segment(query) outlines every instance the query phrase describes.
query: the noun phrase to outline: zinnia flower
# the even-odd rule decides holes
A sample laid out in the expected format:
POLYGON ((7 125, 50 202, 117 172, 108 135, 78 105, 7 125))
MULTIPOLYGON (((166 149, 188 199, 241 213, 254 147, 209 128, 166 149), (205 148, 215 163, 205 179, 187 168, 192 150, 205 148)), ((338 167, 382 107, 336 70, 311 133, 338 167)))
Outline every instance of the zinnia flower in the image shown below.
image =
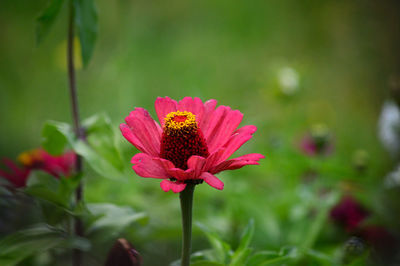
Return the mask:
POLYGON ((136 108, 125 118, 126 124, 120 124, 121 132, 127 140, 142 152, 132 157, 133 169, 139 176, 164 179, 160 185, 165 192, 171 190, 176 193, 183 191, 188 183, 200 183, 204 181, 211 186, 222 191, 224 183, 214 175, 222 171, 237 169, 247 165, 256 165, 264 156, 256 153, 250 154, 227 160, 232 154, 251 138, 256 129, 252 124, 237 129, 243 117, 242 113, 227 106, 220 106, 216 109, 217 101, 213 99, 204 103, 198 98, 186 97, 178 102, 169 98, 158 98, 155 102, 155 108, 160 124, 153 120, 148 112, 142 108, 136 108))
POLYGON ((22 153, 17 159, 26 167, 32 169, 39 169, 44 171, 52 175, 57 178, 61 176, 67 177, 72 174, 75 168, 76 155, 73 151, 68 151, 60 155, 56 156, 50 154, 43 149, 39 148, 40 149, 36 149, 22 153))
POLYGON ((17 157, 22 166, 18 165, 9 159, 3 159, 3 163, 10 169, 7 171, 0 170, 0 176, 8 180, 14 187, 18 188, 26 186, 26 183, 30 173, 30 171, 35 169, 44 171, 57 178, 61 176, 67 177, 71 175, 75 169, 76 155, 74 152, 70 151, 66 152, 62 155, 56 156, 51 155, 42 149, 37 149, 25 152, 24 152, 17 157))

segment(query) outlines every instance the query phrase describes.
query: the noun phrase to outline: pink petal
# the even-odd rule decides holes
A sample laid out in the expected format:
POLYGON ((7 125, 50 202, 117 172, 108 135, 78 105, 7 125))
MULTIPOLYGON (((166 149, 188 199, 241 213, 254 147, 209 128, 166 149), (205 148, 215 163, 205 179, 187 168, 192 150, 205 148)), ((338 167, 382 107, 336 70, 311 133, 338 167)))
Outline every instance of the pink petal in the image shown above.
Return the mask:
POLYGON ((198 121, 200 129, 201 127, 202 132, 206 132, 208 129, 211 116, 214 111, 217 104, 217 101, 213 99, 211 99, 204 103, 204 109, 202 117, 198 121))
POLYGON ((158 97, 155 102, 155 108, 159 121, 162 126, 164 126, 164 119, 168 113, 172 112, 177 111, 177 102, 168 97, 163 98, 159 97, 158 97))
POLYGON ((169 168, 174 168, 173 163, 167 160, 160 158, 156 157, 152 157, 147 154, 143 153, 139 153, 132 157, 131 163, 135 164, 132 167, 136 174, 142 177, 157 178, 170 178, 168 171, 169 168))
POLYGON ((7 158, 3 158, 2 160, 4 164, 14 172, 19 174, 23 172, 13 161, 7 158))
POLYGON ((120 129, 123 136, 133 145, 139 150, 143 152, 150 153, 150 152, 143 147, 141 142, 133 133, 129 127, 125 124, 120 124, 120 129))
POLYGON ((249 165, 259 165, 258 161, 266 157, 260 154, 254 153, 253 154, 249 154, 245 155, 226 161, 223 162, 214 167, 210 172, 214 174, 218 173, 225 170, 231 170, 238 169, 244 166, 249 165))
POLYGON ((184 97, 178 104, 178 108, 176 108, 180 111, 188 111, 196 115, 196 121, 199 123, 201 121, 204 109, 204 107, 203 103, 200 98, 196 97, 195 98, 189 97, 184 97))
POLYGON ((185 189, 186 185, 185 183, 181 183, 173 182, 169 180, 163 180, 160 184, 161 187, 163 191, 168 192, 170 190, 171 190, 175 193, 177 193, 183 191, 185 189))
POLYGON ((213 153, 206 158, 206 162, 203 168, 204 171, 208 171, 214 168, 220 161, 221 156, 223 155, 225 151, 224 148, 222 148, 217 151, 213 153))
POLYGON ((207 172, 204 172, 201 177, 206 183, 215 188, 219 190, 222 190, 224 187, 224 183, 219 179, 213 175, 207 172))
POLYGON ((187 163, 189 169, 193 169, 194 171, 193 175, 193 179, 195 179, 199 178, 203 171, 203 168, 206 162, 206 159, 203 157, 195 155, 194 155, 190 157, 187 163))
POLYGON ((154 156, 158 156, 160 151, 161 128, 157 124, 151 117, 149 113, 145 109, 141 108, 135 108, 125 119, 125 120, 131 131, 134 137, 126 132, 126 130, 121 128, 122 133, 128 137, 126 138, 139 149, 139 146, 141 151, 148 153, 154 156))
POLYGON ((203 132, 207 142, 208 148, 210 153, 212 153, 222 146, 222 145, 226 143, 231 135, 236 129, 240 123, 244 115, 237 110, 232 111, 229 107, 225 106, 220 106, 213 112, 210 119, 209 126, 207 132, 203 132))
POLYGON ((168 174, 172 177, 176 178, 179 181, 183 181, 191 179, 194 179, 193 175, 194 173, 194 169, 189 169, 185 170, 178 168, 171 168, 169 169, 168 170, 168 174))
POLYGON ((225 150, 224 154, 220 157, 220 161, 219 162, 225 161, 227 159, 237 150, 245 143, 252 138, 252 134, 258 129, 254 126, 252 125, 248 125, 239 129, 230 137, 228 141, 224 146, 225 150))

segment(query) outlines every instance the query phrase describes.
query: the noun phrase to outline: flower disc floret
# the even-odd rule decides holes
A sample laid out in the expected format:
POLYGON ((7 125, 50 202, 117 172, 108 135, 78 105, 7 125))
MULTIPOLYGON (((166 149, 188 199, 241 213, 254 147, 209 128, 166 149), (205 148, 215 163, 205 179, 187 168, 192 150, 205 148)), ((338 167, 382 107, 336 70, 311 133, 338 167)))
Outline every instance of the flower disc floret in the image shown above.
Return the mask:
POLYGON ((162 136, 161 140, 160 157, 171 161, 177 167, 184 170, 188 169, 187 162, 189 158, 194 155, 208 157, 209 153, 207 147, 206 142, 200 129, 198 128, 195 115, 187 111, 178 111, 169 113, 166 117, 162 136))
POLYGON ((196 121, 196 116, 190 112, 186 111, 178 111, 174 112, 170 112, 165 118, 164 126, 164 130, 165 134, 170 135, 182 135, 195 131, 198 127, 196 121))

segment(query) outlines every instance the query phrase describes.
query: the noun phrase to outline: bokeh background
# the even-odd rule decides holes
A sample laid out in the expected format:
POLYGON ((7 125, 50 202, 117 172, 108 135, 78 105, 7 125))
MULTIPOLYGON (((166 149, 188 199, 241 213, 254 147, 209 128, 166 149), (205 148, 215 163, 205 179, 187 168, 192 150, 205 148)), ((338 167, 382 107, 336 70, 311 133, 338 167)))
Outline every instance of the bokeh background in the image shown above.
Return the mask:
MULTIPOLYGON (((104 112, 110 116, 116 129, 134 107, 144 107, 154 116, 154 101, 159 95, 179 99, 187 96, 197 96, 204 100, 212 98, 245 114, 242 124, 254 124, 259 128, 254 137, 238 154, 257 152, 267 156, 259 165, 220 174, 226 186, 221 192, 204 185, 196 187, 193 219, 211 228, 234 247, 242 230, 251 218, 255 219, 256 233, 252 245, 256 250, 277 249, 286 245, 302 246, 307 238, 315 249, 331 254, 346 243, 350 236, 336 227, 326 210, 326 219, 315 228, 315 213, 324 208, 324 191, 351 195, 371 212, 368 219, 381 226, 395 236, 399 227, 398 206, 388 195, 396 195, 398 187, 388 189, 383 184, 386 175, 393 170, 397 162, 383 147, 378 137, 378 121, 383 104, 388 98, 400 71, 400 6, 397 0, 347 0, 211 1, 166 1, 124 0, 114 1, 98 0, 100 30, 94 54, 88 68, 78 70, 79 104, 83 118, 104 112), (329 149, 322 153, 310 156, 301 146, 303 138, 314 131, 328 135, 329 149)), ((35 19, 47 1, 14 1, 0 0, 0 157, 14 158, 22 151, 40 146, 42 125, 48 120, 71 122, 71 116, 65 62, 66 34, 67 30, 65 9, 57 20, 46 40, 39 47, 35 42, 35 19)), ((92 173, 86 181, 85 198, 87 202, 109 202, 130 206, 149 215, 148 224, 134 224, 119 235, 129 239, 142 254, 147 265, 167 265, 180 256, 180 214, 177 194, 161 192, 157 181, 140 178, 131 170, 123 179, 103 178, 92 173)), ((101 262, 112 242, 104 240, 93 252, 88 260, 92 263, 101 262)), ((193 251, 209 247, 204 235, 195 225, 193 251)), ((125 151, 129 170, 129 158, 138 151, 121 137, 120 142, 125 151)), ((18 230, 19 222, 8 230, 18 230)))

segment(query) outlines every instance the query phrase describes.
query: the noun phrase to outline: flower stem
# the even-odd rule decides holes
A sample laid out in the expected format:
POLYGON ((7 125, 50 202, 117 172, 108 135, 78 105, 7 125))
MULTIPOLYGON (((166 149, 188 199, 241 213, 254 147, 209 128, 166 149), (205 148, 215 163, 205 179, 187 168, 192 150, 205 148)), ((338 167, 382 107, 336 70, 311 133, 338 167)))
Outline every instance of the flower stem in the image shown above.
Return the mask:
MULTIPOLYGON (((80 122, 78 101, 76 79, 75 74, 74 51, 74 27, 75 29, 74 18, 75 14, 74 13, 73 1, 69 1, 68 32, 67 54, 68 76, 69 87, 71 103, 72 114, 74 126, 74 130, 75 134, 78 139, 83 139, 85 138, 83 130, 81 129, 80 122)), ((74 231, 76 236, 83 236, 83 225, 82 221, 78 216, 75 219, 74 231)), ((78 249, 74 249, 73 254, 73 265, 78 266, 82 265, 82 252, 78 249)), ((75 198, 76 204, 80 203, 83 197, 83 187, 81 182, 75 192, 75 198)), ((82 161, 82 157, 78 155, 76 161, 76 172, 78 173, 82 172, 83 163, 82 161)))
POLYGON ((195 184, 187 184, 186 188, 180 193, 180 199, 182 218, 182 226, 183 230, 182 241, 182 249, 181 266, 189 266, 190 264, 191 245, 192 223, 192 214, 193 196, 195 184))

